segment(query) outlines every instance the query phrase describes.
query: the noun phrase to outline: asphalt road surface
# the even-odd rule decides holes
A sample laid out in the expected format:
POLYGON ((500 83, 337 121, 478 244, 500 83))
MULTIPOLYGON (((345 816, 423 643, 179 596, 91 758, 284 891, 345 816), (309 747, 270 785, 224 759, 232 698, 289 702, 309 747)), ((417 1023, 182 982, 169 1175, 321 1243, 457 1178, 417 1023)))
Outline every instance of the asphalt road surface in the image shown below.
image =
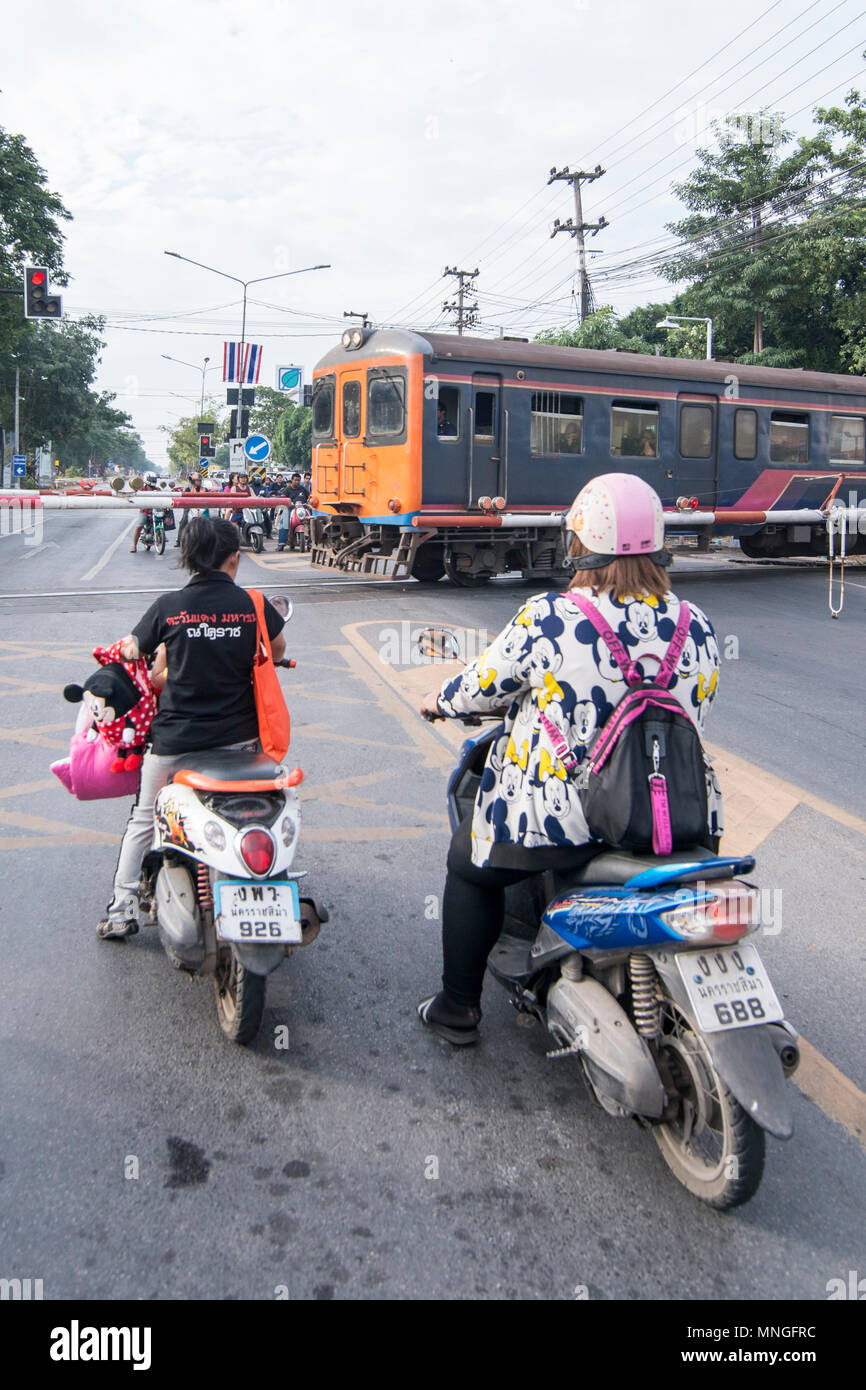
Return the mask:
POLYGON ((254 1047, 235 1048, 219 1033, 210 984, 174 973, 150 929, 127 943, 98 942, 93 929, 106 903, 127 802, 76 803, 48 773, 49 763, 65 754, 74 714, 59 692, 91 669, 90 649, 126 633, 159 590, 181 584, 174 552, 130 555, 126 517, 80 513, 48 516, 43 537, 0 536, 0 778, 2 1117, 0 1136, 0 1277, 42 1278, 45 1299, 369 1299, 402 1298, 573 1299, 584 1288, 591 1299, 825 1299, 828 1281, 865 1269, 862 1009, 866 864, 866 756, 861 688, 866 631, 866 572, 852 569, 842 621, 829 620, 824 571, 696 561, 679 569, 675 588, 710 612, 727 657, 708 735, 730 780, 733 844, 757 843, 760 885, 779 894, 777 927, 758 943, 789 1016, 808 1042, 808 1066, 794 1095, 796 1134, 788 1144, 770 1140, 764 1183, 751 1204, 726 1215, 707 1210, 675 1183, 645 1132, 592 1106, 569 1060, 548 1061, 541 1027, 524 1027, 500 990, 488 984, 481 1046, 458 1051, 423 1032, 414 1004, 437 987, 440 966, 438 910, 448 838, 443 787, 458 731, 426 727, 412 712, 412 662, 383 665, 382 649, 425 622, 497 631, 531 589, 507 579, 476 591, 364 582, 313 572, 300 556, 244 557, 239 582, 288 593, 296 609, 285 635, 298 670, 282 674, 294 722, 292 756, 306 771, 299 864, 332 921, 270 979, 265 1024, 254 1047))

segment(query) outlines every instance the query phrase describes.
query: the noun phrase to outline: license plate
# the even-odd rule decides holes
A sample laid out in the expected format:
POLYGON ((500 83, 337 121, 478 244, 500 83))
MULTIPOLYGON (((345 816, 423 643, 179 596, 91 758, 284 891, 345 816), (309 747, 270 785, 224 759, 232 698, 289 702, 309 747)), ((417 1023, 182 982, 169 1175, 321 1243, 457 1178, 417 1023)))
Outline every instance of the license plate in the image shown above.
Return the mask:
POLYGON ((298 888, 294 881, 264 884, 229 882, 219 882, 215 885, 217 894, 216 929, 218 938, 225 941, 259 944, 296 944, 302 941, 302 928, 300 920, 298 888))
POLYGON ((756 948, 747 944, 730 947, 710 948, 700 952, 677 953, 676 962, 700 1029, 706 1033, 725 1031, 782 1020, 783 1011, 756 948))

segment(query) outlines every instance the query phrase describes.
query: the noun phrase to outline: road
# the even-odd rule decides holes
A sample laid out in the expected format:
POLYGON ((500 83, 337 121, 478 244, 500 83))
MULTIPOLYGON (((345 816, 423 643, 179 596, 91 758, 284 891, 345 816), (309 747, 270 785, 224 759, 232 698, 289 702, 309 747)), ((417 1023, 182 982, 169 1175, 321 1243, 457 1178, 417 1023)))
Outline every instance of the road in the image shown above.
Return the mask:
POLYGON ((428 728, 412 712, 418 671, 378 659, 406 624, 439 623, 497 631, 529 590, 508 579, 477 591, 366 583, 312 572, 300 556, 243 556, 240 583, 284 587, 296 606, 286 637, 298 670, 283 674, 295 725, 292 755, 306 771, 300 862, 332 922, 270 980, 265 1026, 252 1049, 233 1048, 219 1034, 209 985, 174 974, 151 931, 125 943, 98 943, 93 930, 107 899, 126 802, 75 803, 47 771, 65 750, 73 715, 59 692, 91 669, 90 648, 126 633, 160 589, 180 584, 173 551, 130 556, 124 516, 51 514, 40 546, 0 536, 0 809, 3 1083, 1 1157, 0 1276, 43 1278, 45 1298, 294 1299, 470 1298, 571 1300, 583 1288, 591 1299, 825 1299, 827 1282, 864 1268, 863 886, 866 881, 866 766, 860 685, 866 627, 866 572, 852 571, 842 621, 829 620, 824 572, 693 561, 677 574, 676 589, 709 611, 727 656, 709 733, 725 783, 732 848, 757 846, 760 885, 776 895, 778 928, 758 942, 790 1017, 808 1042, 791 1143, 769 1142, 765 1181, 752 1203, 724 1216, 704 1209, 670 1178, 647 1134, 592 1107, 568 1061, 548 1061, 540 1027, 523 1027, 500 990, 486 989, 483 1044, 460 1052, 423 1032, 413 1005, 438 985, 438 908, 448 839, 442 792, 459 730, 428 728))

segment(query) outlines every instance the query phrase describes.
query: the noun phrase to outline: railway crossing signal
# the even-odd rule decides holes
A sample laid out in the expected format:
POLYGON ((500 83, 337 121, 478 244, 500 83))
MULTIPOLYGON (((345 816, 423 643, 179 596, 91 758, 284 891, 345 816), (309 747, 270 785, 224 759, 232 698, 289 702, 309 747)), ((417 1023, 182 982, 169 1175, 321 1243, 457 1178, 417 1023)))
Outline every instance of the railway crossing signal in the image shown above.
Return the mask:
POLYGON ((51 294, 48 287, 48 268, 28 266, 24 270, 24 307, 25 319, 50 318, 58 319, 62 317, 62 300, 59 296, 51 294))

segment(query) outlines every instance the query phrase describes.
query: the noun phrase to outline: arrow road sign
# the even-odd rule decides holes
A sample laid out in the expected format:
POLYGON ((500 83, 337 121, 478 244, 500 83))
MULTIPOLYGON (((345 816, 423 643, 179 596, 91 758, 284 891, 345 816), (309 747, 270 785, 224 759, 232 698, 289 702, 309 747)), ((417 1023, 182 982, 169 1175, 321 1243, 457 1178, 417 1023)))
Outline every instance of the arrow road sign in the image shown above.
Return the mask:
POLYGON ((26 476, 26 456, 21 454, 14 454, 12 460, 12 471, 14 477, 22 477, 26 476))
POLYGON ((253 434, 248 437, 244 444, 244 452, 247 458, 254 462, 263 462, 270 456, 271 448, 270 441, 262 434, 253 434))

